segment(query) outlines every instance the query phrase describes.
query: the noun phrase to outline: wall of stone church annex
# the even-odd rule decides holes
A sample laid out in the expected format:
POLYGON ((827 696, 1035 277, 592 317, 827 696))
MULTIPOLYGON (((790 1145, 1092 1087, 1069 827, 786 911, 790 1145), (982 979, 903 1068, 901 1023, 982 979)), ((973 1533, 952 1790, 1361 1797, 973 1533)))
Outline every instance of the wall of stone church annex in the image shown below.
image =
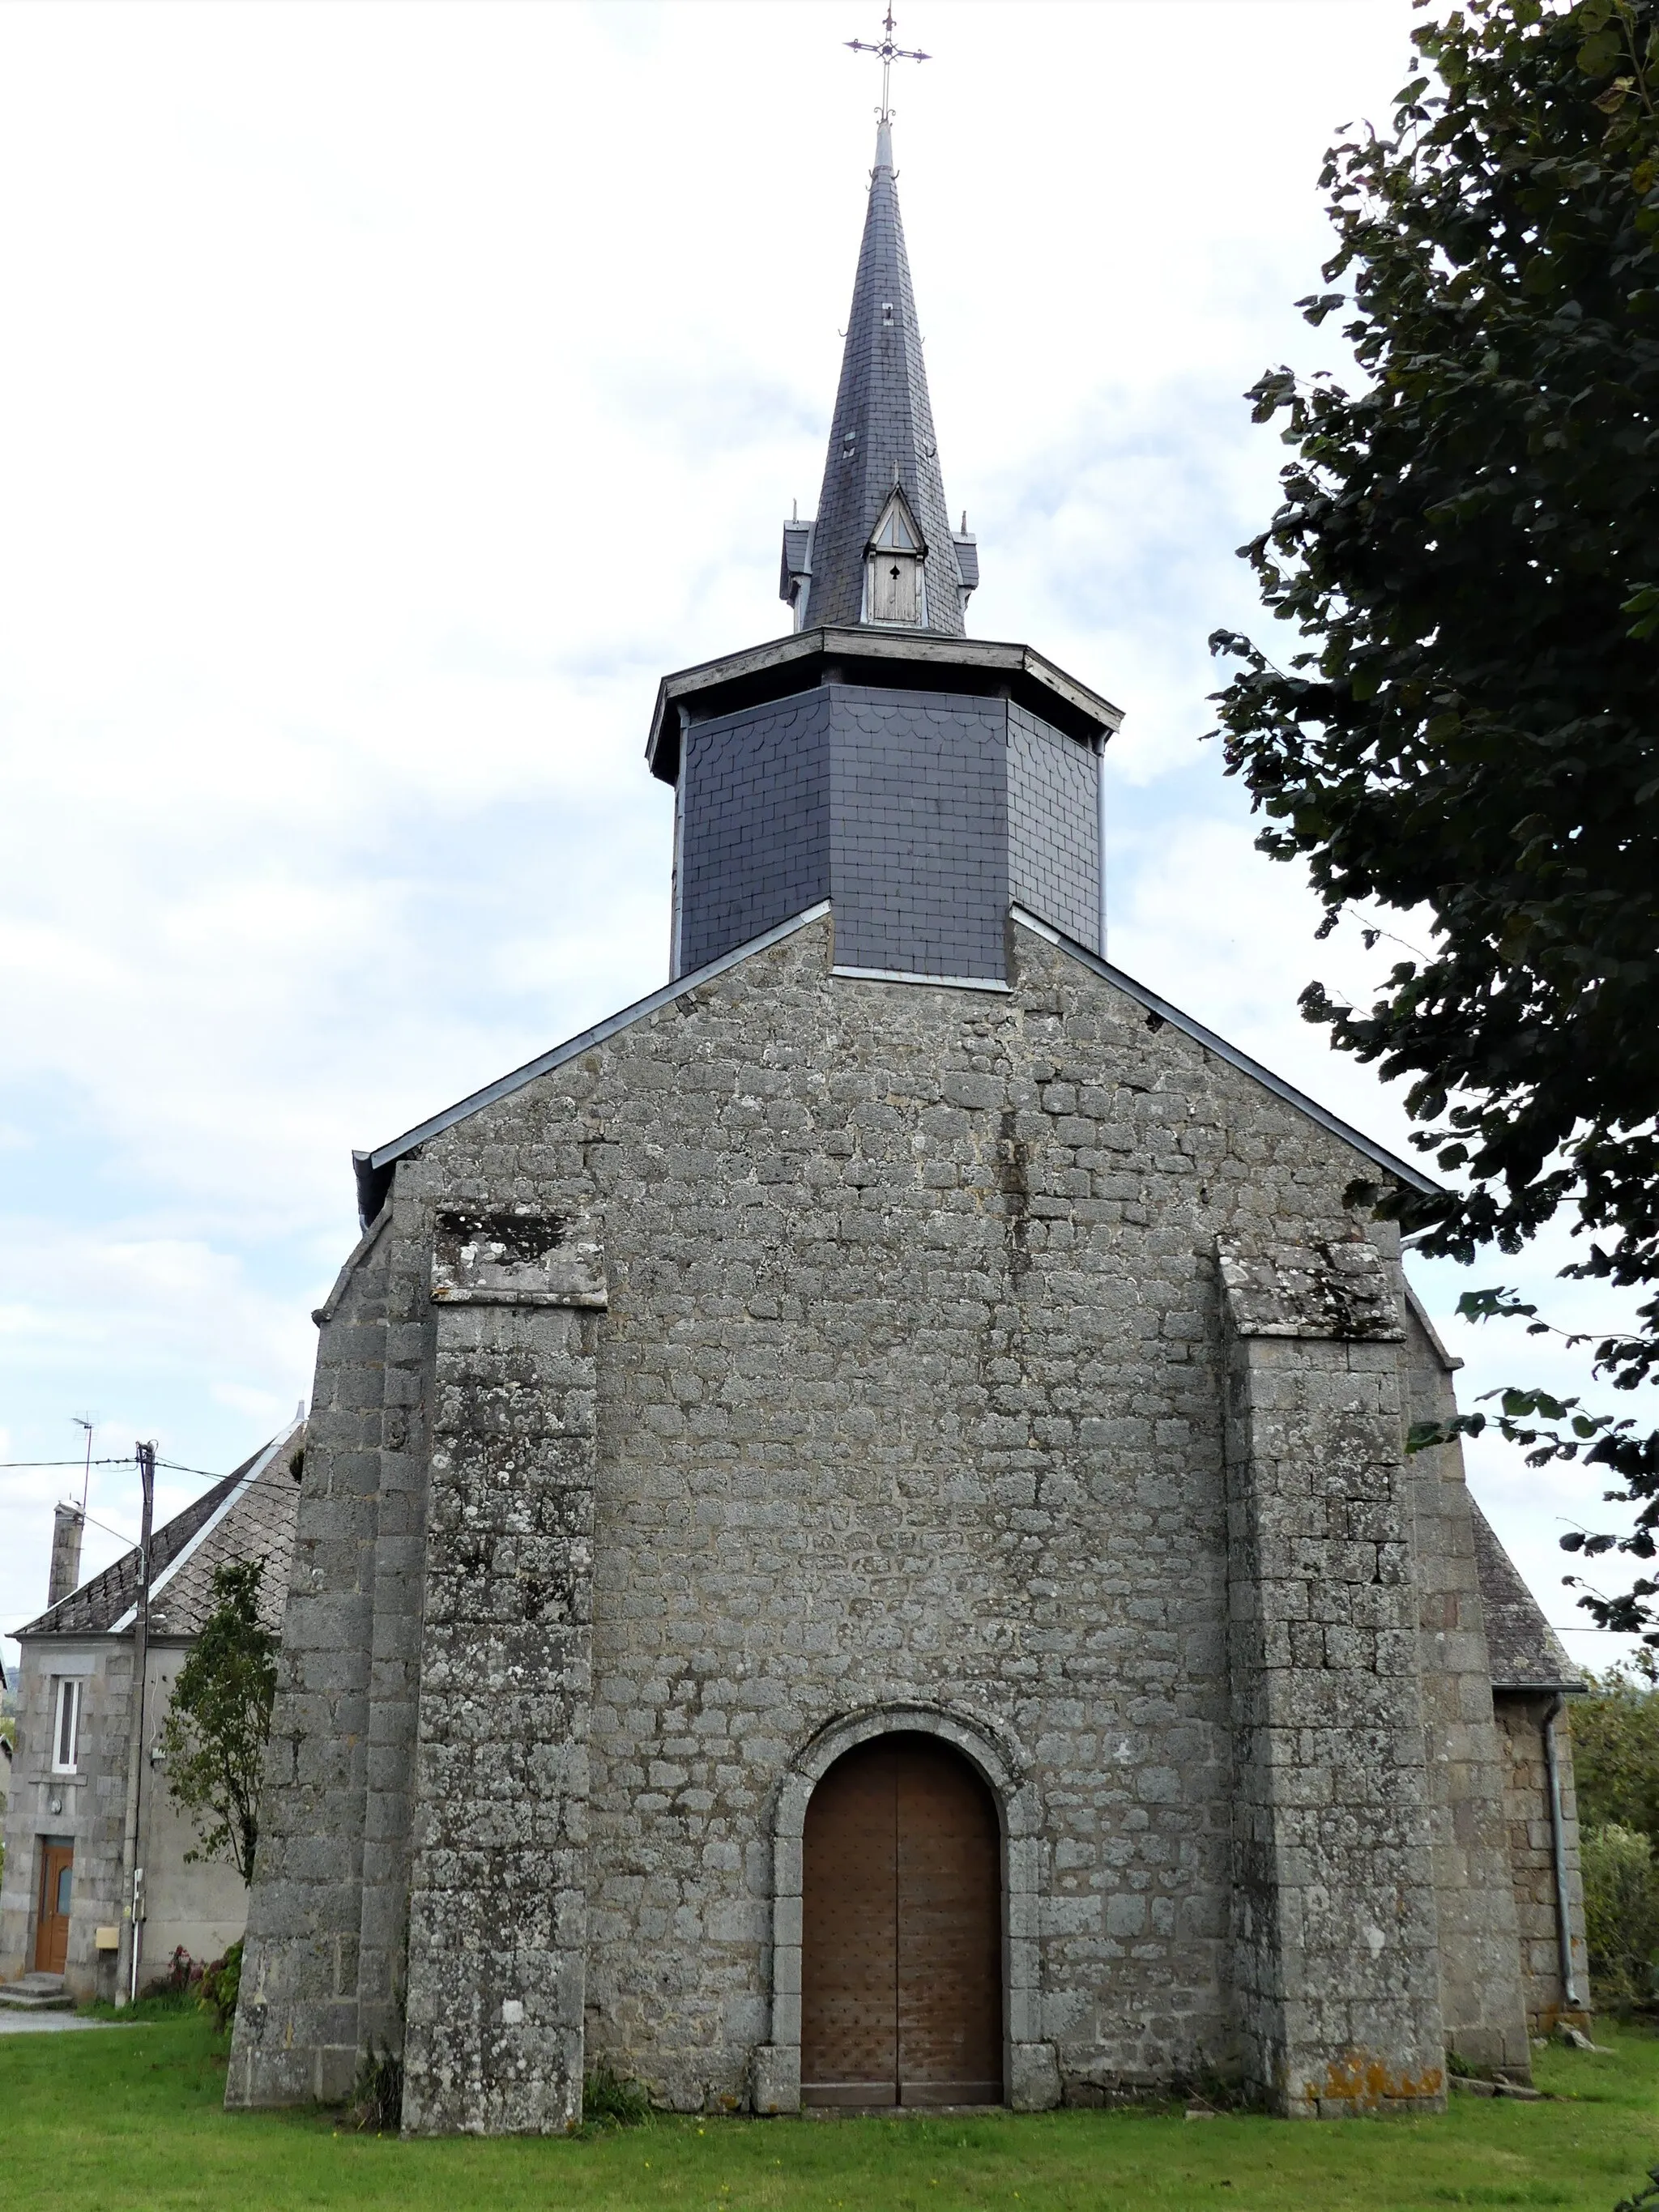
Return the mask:
MULTIPOLYGON (((1506 1759, 1493 1700, 1469 1502, 1460 1448, 1455 1444, 1413 1455, 1407 1463, 1412 1483, 1421 1644, 1422 1692, 1437 1910, 1440 1999, 1448 2045, 1476 2067, 1498 2067, 1521 2081, 1530 2077, 1530 2063, 1504 1796, 1506 1759)), ((1410 1351, 1410 1422, 1447 1419, 1456 1412, 1451 1364, 1418 1310, 1409 1305, 1405 1317, 1410 1351)))
POLYGON ((1570 1729, 1571 1698, 1554 1727, 1563 1810, 1570 1936, 1579 2003, 1574 2008, 1565 2002, 1550 1796, 1542 1731, 1545 1718, 1557 1701, 1554 1692, 1505 1692, 1497 1698, 1497 1717, 1504 1762, 1504 1803, 1520 1945, 1522 1998, 1532 2033, 1547 2035, 1562 2018, 1585 2025, 1594 1997, 1589 1971, 1570 1729))
POLYGON ((433 1333, 414 1245, 384 1214, 355 1251, 323 1310, 276 1697, 262 1797, 260 1838, 227 2100, 233 2104, 284 2103, 343 2096, 356 2073, 360 2047, 401 2044, 410 1822, 409 1785, 419 1675, 427 1460, 424 1415, 433 1333))
MULTIPOLYGON (((1394 1266, 1393 1233, 1343 1206, 1364 1162, 1301 1113, 1032 933, 1012 930, 1015 987, 1008 995, 836 979, 831 917, 812 923, 406 1155, 382 1229, 346 1273, 322 1337, 232 2101, 340 2093, 369 2033, 397 2034, 416 1721, 425 1469, 434 1340, 425 1294, 440 1206, 582 1218, 601 1243, 610 1309, 594 1334, 591 1705, 586 1723, 586 2058, 609 2058, 679 2108, 740 2104, 771 2028, 771 1820, 789 1763, 827 1723, 872 1708, 936 1709, 994 1741, 1036 1811, 1036 1989, 1020 1991, 1015 2039, 1052 2045, 1066 2096, 1085 2101, 1239 2055, 1228 1954, 1233 1843, 1218 1238, 1370 1237, 1394 1266)), ((1474 1867, 1447 1781, 1436 1882, 1455 1891, 1474 1867)), ((454 1942, 490 1949, 491 1929, 456 1925, 454 1942)))

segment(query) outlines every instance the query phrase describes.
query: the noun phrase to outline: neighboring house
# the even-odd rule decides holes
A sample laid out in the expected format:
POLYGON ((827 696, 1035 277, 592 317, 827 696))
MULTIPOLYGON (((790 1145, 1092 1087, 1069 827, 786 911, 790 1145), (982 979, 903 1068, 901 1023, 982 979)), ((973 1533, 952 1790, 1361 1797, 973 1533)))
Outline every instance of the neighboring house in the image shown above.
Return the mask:
MULTIPOLYGON (((82 1583, 78 1579, 82 1519, 73 1507, 58 1509, 47 1610, 20 1632, 17 1736, 5 1822, 6 1861, 0 1893, 0 1983, 29 1973, 62 1974, 72 1996, 115 1997, 121 1935, 135 1883, 126 1850, 133 1772, 134 1626, 141 1580, 137 1548, 82 1583)), ((213 1568, 236 1559, 264 1559, 263 1608, 269 1626, 280 1630, 293 1539, 304 1426, 298 1421, 153 1534, 150 1609, 137 1793, 138 1984, 163 1974, 179 1946, 200 1960, 219 1956, 245 1928, 247 1892, 229 1861, 185 1863, 198 1839, 194 1825, 171 1801, 156 1746, 174 1681, 212 1607, 213 1568)))
MULTIPOLYGON (((3 1837, 3 1825, 5 1808, 9 1799, 13 1748, 9 1730, 15 1711, 12 1694, 3 1661, 0 1661, 0 1837, 3 1837)), ((3 1867, 3 1858, 0 1856, 0 1871, 3 1867)))
POLYGON ((1410 1290, 1377 1188, 1431 1183, 1105 957, 1102 756, 1119 710, 1030 648, 963 635, 978 547, 950 526, 885 122, 882 124, 818 512, 786 527, 780 579, 795 632, 663 680, 647 756, 676 804, 671 981, 356 1161, 364 1233, 317 1317, 321 1335, 228 2101, 254 2106, 346 2095, 366 2054, 399 2052, 410 2132, 563 2130, 580 2116, 584 2068, 607 2062, 678 2109, 1096 2101, 1223 2071, 1286 2114, 1442 2109, 1452 2061, 1526 2077, 1533 2033, 1584 2004, 1569 1760, 1551 1716, 1576 1677, 1469 1498, 1456 1446, 1407 1455, 1407 1424, 1455 1409, 1449 1360, 1410 1290))

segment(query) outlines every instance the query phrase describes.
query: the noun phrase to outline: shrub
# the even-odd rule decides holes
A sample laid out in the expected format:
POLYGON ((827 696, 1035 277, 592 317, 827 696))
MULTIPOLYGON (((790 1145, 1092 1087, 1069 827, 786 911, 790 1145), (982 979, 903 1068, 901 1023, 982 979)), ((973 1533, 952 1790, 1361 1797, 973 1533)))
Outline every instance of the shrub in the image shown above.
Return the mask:
POLYGON ((583 2092, 583 2122, 622 2127, 641 2124, 651 2115, 649 2096, 639 2082, 621 2076, 608 2063, 601 2063, 585 2078, 583 2092))
POLYGON ((1651 1843, 1645 1834, 1614 1823, 1586 1832, 1581 1842, 1587 1936, 1595 1992, 1604 2002, 1613 2005, 1645 2002, 1654 1996, 1656 1954, 1659 1954, 1659 1869, 1655 1866, 1651 1843))
POLYGON ((240 1989, 240 1981, 244 1945, 240 1939, 228 1947, 223 1957, 204 1968, 199 1984, 198 2002, 213 2014, 216 2030, 222 2034, 228 2030, 234 2021, 240 1989))
POLYGON ((161 2010, 185 2010, 195 2000, 203 1970, 198 1966, 184 1946, 176 1947, 165 1973, 152 1978, 139 1990, 140 2000, 151 2008, 161 2010))
POLYGON ((372 2043, 359 2064, 348 2116, 359 2130, 380 2133, 396 2132, 400 2128, 404 2075, 403 2061, 388 2048, 378 2051, 372 2043))

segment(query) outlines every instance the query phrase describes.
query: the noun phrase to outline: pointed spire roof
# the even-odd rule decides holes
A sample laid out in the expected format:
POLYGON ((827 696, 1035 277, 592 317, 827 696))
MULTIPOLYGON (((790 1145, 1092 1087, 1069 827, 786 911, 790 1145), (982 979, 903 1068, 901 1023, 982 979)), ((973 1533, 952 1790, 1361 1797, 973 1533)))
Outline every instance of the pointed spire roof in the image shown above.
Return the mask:
POLYGON ((864 617, 865 556, 896 483, 901 486, 926 541, 927 629, 938 635, 963 635, 960 571, 945 502, 911 280, 896 187, 890 124, 884 115, 880 124, 841 376, 811 551, 811 582, 805 618, 811 627, 857 625, 864 617))

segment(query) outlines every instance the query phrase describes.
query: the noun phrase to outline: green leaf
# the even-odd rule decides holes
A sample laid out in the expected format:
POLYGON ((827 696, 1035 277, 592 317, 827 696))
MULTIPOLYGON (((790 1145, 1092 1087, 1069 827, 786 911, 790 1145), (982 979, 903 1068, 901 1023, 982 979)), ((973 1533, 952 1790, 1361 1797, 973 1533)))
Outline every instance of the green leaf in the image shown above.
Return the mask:
MULTIPOLYGON (((1283 665, 1236 660, 1215 703, 1226 771, 1241 778, 1265 823, 1260 849, 1306 871, 1323 913, 1394 907, 1431 951, 1395 968, 1362 1008, 1312 986, 1298 1002, 1334 1044, 1400 1085, 1418 1152, 1443 1161, 1456 1186, 1426 1193, 1395 1184, 1376 1203, 1431 1257, 1515 1253, 1556 1226, 1588 1231, 1569 1267, 1632 1299, 1638 1318, 1595 1353, 1604 1382, 1627 1389, 1659 1377, 1659 0, 1483 0, 1417 33, 1421 68, 1395 138, 1358 133, 1328 154, 1322 184, 1334 235, 1322 282, 1344 287, 1343 335, 1363 373, 1354 390, 1274 370, 1249 395, 1287 448, 1276 502, 1244 553, 1264 606, 1294 634, 1283 665)), ((1641 1559, 1659 1542, 1659 1426, 1610 1425, 1520 1374, 1492 1421, 1534 1464, 1569 1463, 1625 1486, 1628 1533, 1583 1540, 1641 1559)), ((1549 1327, 1510 1291, 1471 1294, 1468 1317, 1549 1327)), ((1659 1578, 1639 1595, 1613 1594, 1620 1626, 1659 1636, 1659 1578)), ((1556 1333, 1552 1359, 1583 1350, 1556 1333)))
POLYGON ((1616 29, 1609 27, 1596 31, 1580 46, 1577 56, 1577 67, 1583 74, 1594 76, 1606 74, 1620 58, 1621 42, 1616 29))

